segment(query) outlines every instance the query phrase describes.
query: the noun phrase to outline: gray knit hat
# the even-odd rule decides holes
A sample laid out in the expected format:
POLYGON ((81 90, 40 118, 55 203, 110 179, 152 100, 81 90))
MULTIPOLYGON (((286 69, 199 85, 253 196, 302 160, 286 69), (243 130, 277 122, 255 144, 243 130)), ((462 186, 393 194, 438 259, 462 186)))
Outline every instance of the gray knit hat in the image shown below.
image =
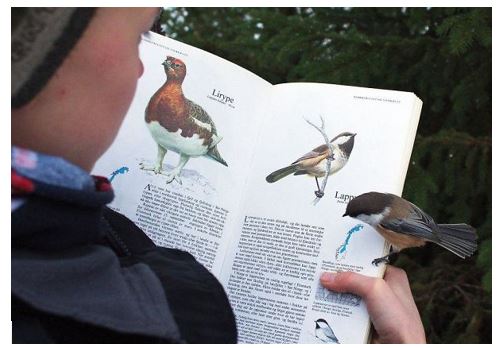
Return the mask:
POLYGON ((28 8, 12 7, 11 12, 12 25, 11 42, 11 62, 12 66, 11 89, 11 108, 17 108, 29 102, 45 85, 60 65, 79 39, 90 21, 95 11, 95 8, 28 8))

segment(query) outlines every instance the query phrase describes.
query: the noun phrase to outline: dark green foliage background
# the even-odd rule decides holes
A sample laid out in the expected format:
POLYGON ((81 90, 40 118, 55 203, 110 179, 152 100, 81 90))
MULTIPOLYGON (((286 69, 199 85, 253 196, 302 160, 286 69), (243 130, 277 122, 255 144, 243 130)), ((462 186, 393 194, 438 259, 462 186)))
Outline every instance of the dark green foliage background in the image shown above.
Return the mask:
POLYGON ((492 339, 491 300, 491 237, 492 201, 491 180, 492 158, 491 135, 492 50, 491 39, 491 8, 176 8, 164 10, 161 19, 164 33, 171 37, 213 53, 246 68, 274 84, 295 81, 321 82, 407 91, 412 91, 423 100, 421 119, 404 190, 403 196, 414 202, 441 222, 467 222, 478 228, 480 248, 473 258, 463 260, 437 246, 430 245, 418 250, 406 250, 397 258, 396 265, 406 270, 425 326, 428 341, 432 343, 490 343, 492 339))

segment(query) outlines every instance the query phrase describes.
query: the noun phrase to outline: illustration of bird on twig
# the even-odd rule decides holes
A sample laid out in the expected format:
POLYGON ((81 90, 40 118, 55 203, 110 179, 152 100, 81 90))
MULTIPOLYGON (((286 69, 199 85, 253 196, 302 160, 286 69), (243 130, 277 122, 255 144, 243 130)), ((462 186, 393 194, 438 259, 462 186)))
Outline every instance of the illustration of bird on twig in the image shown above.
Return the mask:
POLYGON ((344 132, 329 140, 325 130, 325 122, 322 116, 320 117, 322 125, 318 126, 308 120, 305 121, 320 132, 326 142, 307 153, 295 161, 290 165, 273 172, 266 177, 267 183, 273 183, 291 174, 298 175, 304 175, 306 174, 315 178, 317 189, 314 193, 316 197, 313 203, 316 204, 324 195, 328 177, 342 169, 346 164, 352 151, 354 144, 355 133, 344 132), (321 187, 319 184, 318 178, 324 177, 321 187))
POLYGON ((317 319, 315 322, 315 337, 319 340, 324 343, 331 343, 338 344, 340 343, 338 339, 334 333, 331 327, 325 319, 317 319))

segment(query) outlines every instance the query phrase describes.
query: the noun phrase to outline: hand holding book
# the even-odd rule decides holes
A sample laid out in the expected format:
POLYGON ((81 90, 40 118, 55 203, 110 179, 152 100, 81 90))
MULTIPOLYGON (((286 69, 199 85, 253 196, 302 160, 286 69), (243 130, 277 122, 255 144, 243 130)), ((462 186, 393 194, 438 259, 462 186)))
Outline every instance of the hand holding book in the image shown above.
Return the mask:
POLYGON ((351 272, 329 273, 323 273, 320 279, 323 286, 328 289, 337 292, 347 292, 354 293, 362 297, 366 304, 375 332, 372 337, 372 343, 426 343, 424 329, 415 303, 413 298, 405 271, 399 268, 387 265, 384 279, 366 276, 351 272))

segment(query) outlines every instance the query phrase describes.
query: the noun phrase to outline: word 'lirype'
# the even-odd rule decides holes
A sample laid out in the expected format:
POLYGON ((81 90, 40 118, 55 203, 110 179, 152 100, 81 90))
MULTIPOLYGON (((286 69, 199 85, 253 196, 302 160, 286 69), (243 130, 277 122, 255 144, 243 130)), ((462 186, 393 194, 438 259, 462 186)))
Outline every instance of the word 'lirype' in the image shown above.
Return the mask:
POLYGON ((232 98, 221 93, 219 90, 216 93, 216 89, 213 89, 212 95, 219 99, 220 100, 225 103, 232 103, 234 102, 234 98, 232 98))

